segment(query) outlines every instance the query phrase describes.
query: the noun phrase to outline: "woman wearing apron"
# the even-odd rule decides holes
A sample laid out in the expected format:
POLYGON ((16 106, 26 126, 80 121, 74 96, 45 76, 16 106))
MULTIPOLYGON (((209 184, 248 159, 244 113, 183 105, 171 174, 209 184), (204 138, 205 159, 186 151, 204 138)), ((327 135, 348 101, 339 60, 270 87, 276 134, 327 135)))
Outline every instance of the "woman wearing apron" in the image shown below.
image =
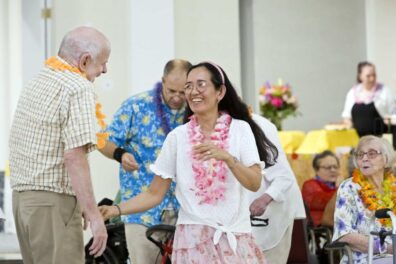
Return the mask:
POLYGON ((394 90, 387 87, 382 84, 376 82, 376 73, 375 66, 369 62, 362 62, 358 64, 357 80, 357 84, 351 88, 347 95, 342 117, 344 118, 344 123, 355 128, 360 137, 367 135, 382 135, 383 133, 392 132, 388 130, 388 125, 384 123, 384 118, 388 118, 396 109, 396 95, 394 90))

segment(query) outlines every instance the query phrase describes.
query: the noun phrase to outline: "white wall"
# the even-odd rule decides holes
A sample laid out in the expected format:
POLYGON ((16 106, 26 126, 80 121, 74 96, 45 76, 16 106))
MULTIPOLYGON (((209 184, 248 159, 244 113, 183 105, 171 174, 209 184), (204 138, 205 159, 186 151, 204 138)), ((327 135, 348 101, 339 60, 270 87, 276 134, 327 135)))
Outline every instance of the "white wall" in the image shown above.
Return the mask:
POLYGON ((41 11, 43 4, 43 0, 23 0, 21 9, 22 13, 22 58, 23 62, 22 67, 22 86, 25 86, 27 82, 31 80, 41 69, 43 65, 45 59, 45 44, 44 21, 41 16, 41 11))
POLYGON ((367 17, 367 41, 368 45, 367 56, 370 61, 374 63, 377 67, 378 80, 391 87, 396 89, 396 31, 396 1, 388 0, 366 0, 367 5, 367 9, 366 13, 367 17))
POLYGON ((175 48, 176 56, 188 60, 194 64, 198 63, 205 60, 209 60, 218 64, 224 69, 232 83, 234 84, 236 89, 240 91, 241 83, 241 73, 239 33, 239 4, 238 0, 219 0, 215 1, 207 0, 202 0, 198 1, 192 0, 174 0, 175 4, 175 48))
POLYGON ((8 150, 8 127, 10 126, 9 103, 9 91, 8 87, 9 83, 9 73, 8 69, 9 53, 9 28, 8 5, 8 1, 0 1, 0 56, 2 59, 3 63, 0 63, 0 119, 2 123, 2 127, 0 130, 0 170, 4 171, 8 153, 7 148, 8 150))
MULTIPOLYGON (((327 123, 333 121, 339 121, 347 91, 354 84, 355 76, 355 68, 358 61, 365 59, 366 55, 365 34, 365 5, 361 0, 351 0, 347 1, 339 0, 328 1, 306 0, 293 1, 283 0, 253 0, 252 10, 253 22, 253 37, 246 39, 253 41, 254 50, 252 59, 254 66, 255 87, 247 87, 257 95, 259 87, 268 80, 275 81, 280 78, 290 83, 295 94, 299 98, 301 117, 287 119, 284 125, 284 129, 291 129, 308 130, 321 128, 327 123)), ((258 109, 257 100, 255 104, 258 109)))
POLYGON ((167 61, 173 59, 175 55, 174 34, 174 11, 173 0, 131 0, 131 12, 130 18, 131 28, 130 27, 131 45, 129 48, 132 56, 128 58, 131 65, 129 75, 131 79, 131 84, 130 91, 132 95, 152 88, 156 82, 160 81, 163 73, 163 69, 167 61))
MULTIPOLYGON (((1 1, 1 25, 0 40, 1 52, 0 50, 3 65, 0 68, 1 73, 0 86, 1 92, 0 103, 2 123, 0 134, 0 169, 4 171, 6 161, 8 158, 8 145, 9 129, 11 125, 11 118, 16 106, 19 95, 22 85, 22 58, 21 54, 22 38, 22 4, 21 0, 1 1)), ((15 232, 14 223, 12 216, 11 191, 8 177, 5 178, 4 199, 5 204, 3 209, 7 220, 4 227, 6 232, 15 232)))

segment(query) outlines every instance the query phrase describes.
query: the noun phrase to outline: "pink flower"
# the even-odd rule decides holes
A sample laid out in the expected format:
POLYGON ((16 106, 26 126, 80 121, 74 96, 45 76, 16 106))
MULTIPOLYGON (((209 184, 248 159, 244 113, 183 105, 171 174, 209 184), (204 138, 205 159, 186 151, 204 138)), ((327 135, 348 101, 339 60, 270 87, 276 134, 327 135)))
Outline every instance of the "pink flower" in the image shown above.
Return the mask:
MULTIPOLYGON (((226 190, 225 183, 228 171, 224 162, 213 159, 206 161, 198 160, 196 155, 191 152, 189 152, 192 162, 192 169, 195 181, 193 190, 196 196, 200 198, 199 204, 214 204, 218 201, 224 199, 224 194, 226 190)), ((232 118, 226 113, 222 112, 216 123, 214 131, 210 136, 211 142, 221 149, 228 149, 228 141, 229 129, 232 118)), ((192 116, 188 125, 188 133, 191 145, 201 144, 205 138, 198 124, 196 117, 192 116)))
POLYGON ((283 104, 283 103, 282 99, 277 97, 273 97, 270 102, 271 102, 272 105, 277 108, 281 108, 283 104))

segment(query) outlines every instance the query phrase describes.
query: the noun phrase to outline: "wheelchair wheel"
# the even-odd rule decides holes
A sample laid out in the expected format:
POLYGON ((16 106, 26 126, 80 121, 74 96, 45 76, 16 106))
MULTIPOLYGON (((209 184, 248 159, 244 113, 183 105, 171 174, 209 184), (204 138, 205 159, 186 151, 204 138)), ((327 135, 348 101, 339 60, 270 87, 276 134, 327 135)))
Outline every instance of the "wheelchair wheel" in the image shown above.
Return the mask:
POLYGON ((120 262, 119 261, 116 255, 111 248, 107 247, 106 248, 104 252, 100 257, 96 258, 95 258, 92 256, 91 256, 87 258, 86 257, 85 264, 125 264, 120 262))
POLYGON ((161 256, 162 256, 161 260, 161 264, 170 264, 171 262, 171 258, 173 242, 173 238, 175 230, 175 226, 172 225, 160 224, 148 228, 146 232, 146 237, 159 248, 161 256))

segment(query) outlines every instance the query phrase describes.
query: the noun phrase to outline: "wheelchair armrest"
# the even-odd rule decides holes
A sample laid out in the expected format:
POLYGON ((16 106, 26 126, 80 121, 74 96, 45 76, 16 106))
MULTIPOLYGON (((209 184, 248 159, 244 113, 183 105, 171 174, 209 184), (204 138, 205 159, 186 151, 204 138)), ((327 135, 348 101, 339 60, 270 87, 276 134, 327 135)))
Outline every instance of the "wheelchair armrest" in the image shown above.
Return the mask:
POLYGON ((176 228, 174 225, 160 224, 149 227, 146 231, 146 237, 151 237, 151 235, 155 232, 162 231, 170 233, 174 233, 176 228))
POLYGON ((333 242, 331 243, 326 245, 325 248, 327 250, 336 250, 343 249, 347 246, 349 245, 345 242, 333 242))
POLYGON ((350 247, 347 242, 341 242, 338 241, 327 244, 324 248, 328 251, 341 250, 347 255, 348 259, 348 263, 353 263, 352 251, 350 247))

